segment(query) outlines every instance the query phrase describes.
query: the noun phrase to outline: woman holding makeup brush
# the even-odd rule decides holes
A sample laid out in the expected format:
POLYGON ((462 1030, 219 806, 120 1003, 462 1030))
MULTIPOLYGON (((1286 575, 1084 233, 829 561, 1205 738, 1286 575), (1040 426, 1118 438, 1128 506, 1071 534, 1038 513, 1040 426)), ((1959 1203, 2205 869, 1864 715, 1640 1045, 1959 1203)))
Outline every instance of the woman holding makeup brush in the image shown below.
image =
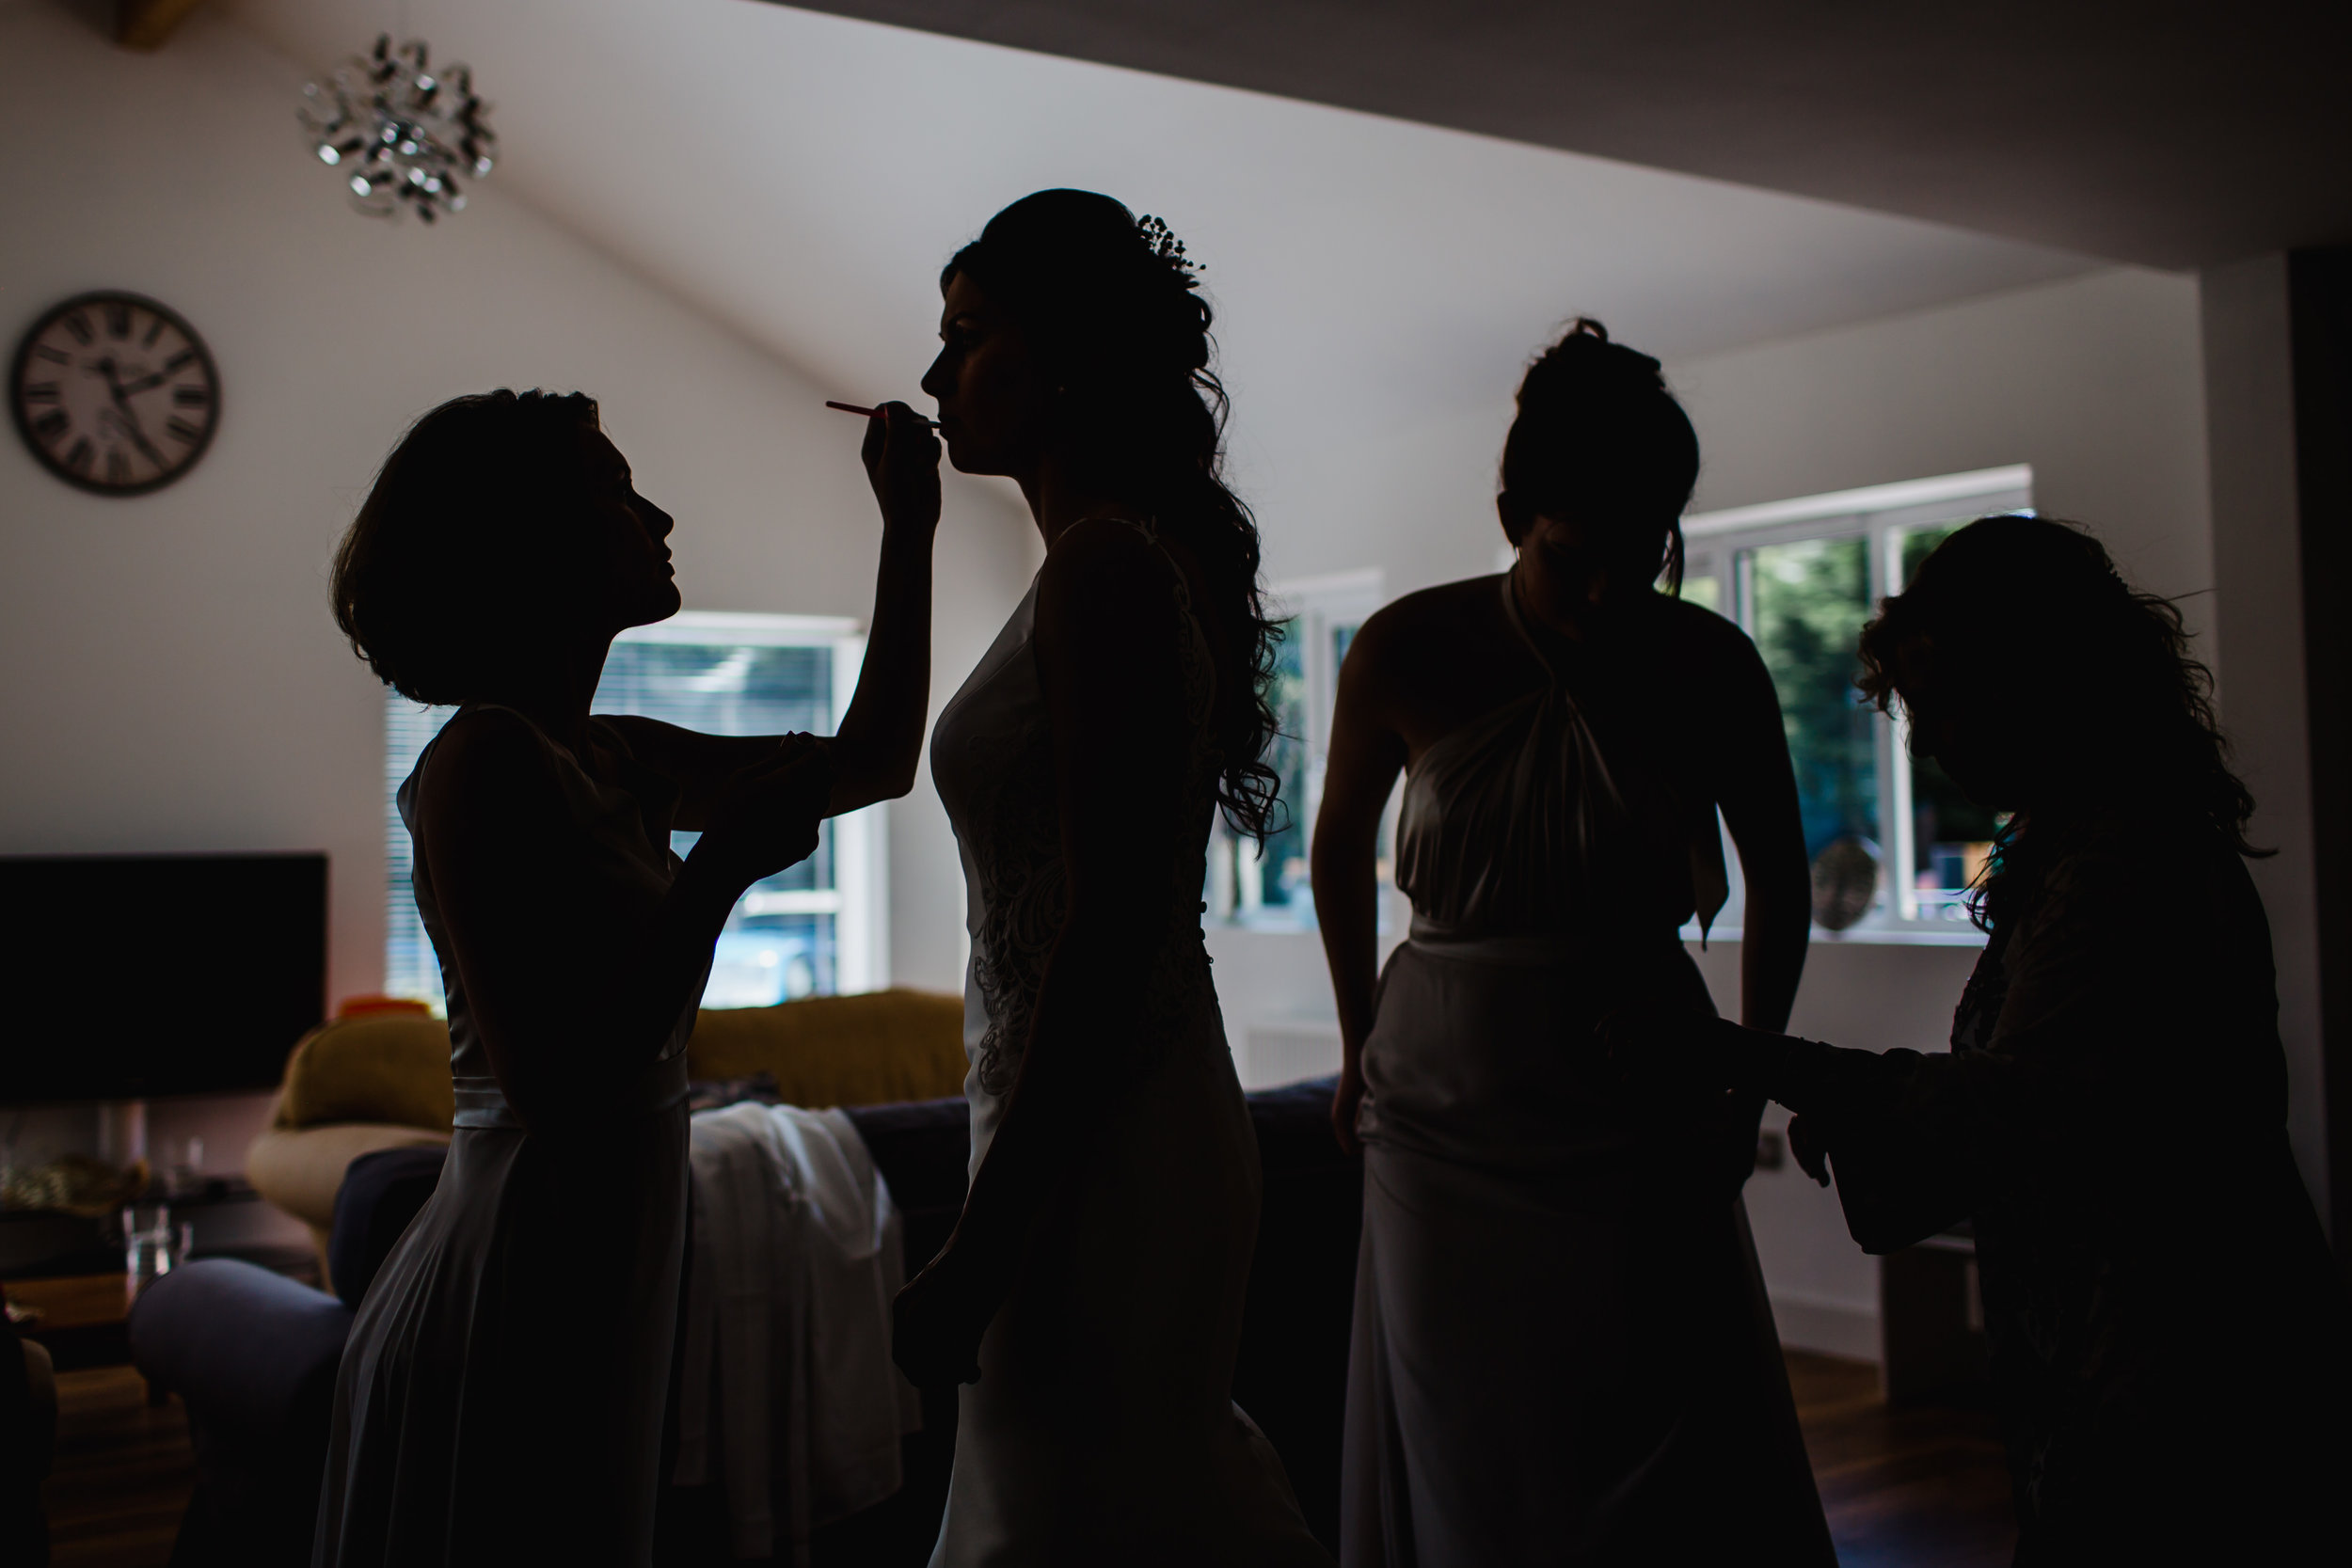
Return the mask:
POLYGON ((1100 195, 1061 189, 1034 194, 999 214, 944 270, 943 350, 925 378, 954 466, 1019 483, 1046 548, 1037 581, 933 730, 932 771, 958 834, 969 891, 972 954, 967 997, 974 1177, 950 1243, 898 1297, 896 1355, 918 1384, 962 1382, 954 1476, 933 1564, 1325 1564, 1329 1560, 1304 1527, 1276 1455, 1229 1399, 1260 1196, 1257 1148, 1221 1025, 1199 923, 1206 839, 1219 809, 1243 832, 1265 831, 1276 778, 1260 757, 1274 726, 1266 693, 1275 634, 1258 598, 1256 527, 1219 477, 1222 391, 1210 371, 1209 310, 1181 247, 1163 227, 1100 195))
POLYGON ((886 517, 875 616, 876 644, 837 736, 715 736, 590 710, 613 638, 677 612, 667 513, 644 497, 588 397, 503 390, 453 400, 421 419, 389 458, 336 556, 331 596, 338 624, 377 675, 412 701, 455 706, 396 798, 416 847, 415 894, 446 988, 455 1126, 436 1192, 373 1278, 346 1342, 337 1382, 314 1546, 317 1568, 532 1563, 642 1568, 650 1562, 688 1205, 687 1044, 721 927, 744 889, 809 854, 821 818, 906 791, 914 775, 927 695, 930 549, 937 516, 936 444, 904 414, 867 448, 886 517), (673 829, 700 834, 683 860, 672 848, 673 829))

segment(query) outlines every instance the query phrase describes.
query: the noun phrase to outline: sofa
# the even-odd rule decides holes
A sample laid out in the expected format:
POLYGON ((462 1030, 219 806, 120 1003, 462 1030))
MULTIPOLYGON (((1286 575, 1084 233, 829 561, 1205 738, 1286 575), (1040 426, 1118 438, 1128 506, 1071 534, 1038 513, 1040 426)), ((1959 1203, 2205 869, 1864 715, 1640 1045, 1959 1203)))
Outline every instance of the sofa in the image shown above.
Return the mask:
MULTIPOLYGON (((448 1028, 421 1005, 372 997, 358 1002, 299 1041, 291 1054, 267 1129, 249 1146, 246 1174, 261 1196, 309 1227, 330 1287, 329 1242, 338 1193, 352 1161, 379 1150, 447 1145, 453 1113, 448 1028)), ((757 1080, 787 1102, 819 1107, 916 1101, 959 1094, 967 1067, 962 1046, 962 1002, 954 996, 904 988, 857 995, 803 999, 769 1007, 702 1010, 688 1047, 690 1078, 713 1082, 757 1080)))
MULTIPOLYGON (((176 1568, 307 1563, 341 1347, 376 1270, 437 1183, 448 1135, 447 1032, 427 1016, 359 1014, 326 1026, 303 1042, 290 1065, 274 1125, 255 1145, 254 1183, 321 1234, 323 1291, 233 1259, 202 1259, 176 1270, 144 1292, 129 1322, 133 1359, 151 1385, 183 1398, 197 1450, 199 1480, 173 1559, 176 1568)), ((969 1150, 959 1001, 903 990, 703 1015, 690 1049, 694 1077, 739 1096, 748 1085, 797 1103, 841 1105, 866 1143, 900 1212, 909 1275, 937 1252, 961 1211, 969 1150)), ((1342 1422, 1361 1196, 1361 1164, 1343 1154, 1328 1131, 1329 1079, 1248 1096, 1263 1165, 1263 1202, 1233 1391, 1282 1456, 1311 1526, 1335 1548, 1342 1422)), ((923 1429, 905 1439, 903 1490, 864 1513, 823 1527, 811 1545, 814 1564, 917 1565, 927 1560, 946 1491, 957 1415, 953 1390, 926 1391, 923 1429)), ((658 1562, 700 1565, 727 1561, 724 1498, 714 1486, 664 1494, 658 1562)))
MULTIPOLYGON (((406 1224, 431 1196, 444 1151, 436 1145, 374 1150, 353 1161, 330 1223, 329 1250, 338 1294, 311 1289, 236 1259, 201 1259, 176 1270, 143 1293, 129 1322, 133 1359, 151 1384, 183 1398, 197 1450, 198 1482, 173 1559, 175 1568, 298 1568, 308 1558, 340 1353, 368 1283, 406 1224)), ((1327 1129, 1330 1079, 1248 1096, 1264 1168, 1263 1202, 1233 1390, 1281 1455, 1311 1525, 1328 1545, 1336 1546, 1341 1433, 1361 1194, 1361 1165, 1341 1153, 1327 1129)), ((961 1211, 968 1149, 967 1108, 959 1098, 847 1108, 901 1210, 909 1274, 934 1254, 961 1211)), ((822 1528, 811 1544, 813 1564, 920 1568, 935 1537, 952 1458, 957 1407, 953 1389, 926 1391, 923 1429, 905 1439, 903 1489, 865 1513, 822 1528)), ((657 1562, 682 1566, 726 1563, 725 1502, 716 1486, 664 1494, 657 1562)))

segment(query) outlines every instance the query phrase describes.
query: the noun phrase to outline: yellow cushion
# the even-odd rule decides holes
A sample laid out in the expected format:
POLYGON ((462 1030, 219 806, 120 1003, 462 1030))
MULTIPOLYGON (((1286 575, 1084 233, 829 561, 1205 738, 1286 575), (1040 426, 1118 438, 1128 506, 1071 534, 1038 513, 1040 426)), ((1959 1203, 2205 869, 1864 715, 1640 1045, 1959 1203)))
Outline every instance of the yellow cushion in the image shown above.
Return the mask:
MULTIPOLYGON (((858 1105, 946 1097, 961 1093, 966 1067, 962 1045, 962 1003, 957 996, 903 989, 864 994, 804 999, 770 1007, 702 1010, 689 1046, 689 1072, 696 1079, 723 1080, 771 1072, 787 1102, 814 1107, 858 1105)), ((447 1024, 425 1015, 380 1013, 329 1022, 298 1043, 290 1058, 274 1125, 289 1130, 338 1123, 376 1123, 447 1132, 454 1114, 447 1024)))
POLYGON ((743 1079, 763 1070, 772 1073, 784 1101, 807 1107, 854 1106, 960 1095, 967 1067, 962 1042, 962 1001, 957 996, 897 988, 883 991, 794 1001, 768 1007, 703 1010, 689 1044, 690 1076, 699 1080, 743 1079))
POLYGON ((389 1123, 439 1132, 449 1132, 453 1115, 453 1093, 450 1067, 450 1037, 444 1022, 424 1014, 377 1013, 326 1023, 298 1043, 290 1058, 276 1120, 278 1127, 299 1128, 340 1122, 389 1123))

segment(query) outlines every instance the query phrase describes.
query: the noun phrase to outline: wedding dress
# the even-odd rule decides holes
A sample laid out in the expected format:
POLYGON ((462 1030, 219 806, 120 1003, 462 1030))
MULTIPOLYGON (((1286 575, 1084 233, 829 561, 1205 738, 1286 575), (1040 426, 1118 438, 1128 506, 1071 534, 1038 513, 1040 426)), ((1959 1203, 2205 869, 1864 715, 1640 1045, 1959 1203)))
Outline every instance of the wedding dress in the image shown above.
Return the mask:
MULTIPOLYGON (((1123 1088, 1088 1112, 1103 1119, 1083 1168, 1070 1172, 1039 1216, 1016 1284, 982 1339, 979 1381, 961 1389, 954 1477, 932 1568, 1040 1564, 1323 1565, 1330 1560, 1305 1528, 1277 1455, 1229 1397, 1260 1205, 1260 1170, 1254 1135, 1228 1049, 1194 903, 1185 899, 1162 937, 1136 1037, 1091 1042, 1122 1061, 1123 1088)), ((973 948, 965 990, 974 1170, 978 1169, 1016 1077, 1044 970, 1067 910, 1050 723, 1034 657, 1035 584, 940 719, 932 736, 931 768, 960 842, 973 948)), ((1193 735, 1178 886, 1201 886, 1217 765, 1207 739, 1216 673, 1181 575, 1169 562, 1168 636, 1179 641, 1193 735)))

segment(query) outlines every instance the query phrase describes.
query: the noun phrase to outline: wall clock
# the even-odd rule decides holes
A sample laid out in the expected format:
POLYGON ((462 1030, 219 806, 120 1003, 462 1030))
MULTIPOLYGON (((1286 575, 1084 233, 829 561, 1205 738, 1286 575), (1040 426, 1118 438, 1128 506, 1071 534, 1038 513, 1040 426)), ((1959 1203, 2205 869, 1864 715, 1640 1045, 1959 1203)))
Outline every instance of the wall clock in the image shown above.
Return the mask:
POLYGON ((32 324, 17 349, 8 384, 10 408, 19 433, 40 463, 61 481, 94 493, 124 497, 155 490, 182 477, 199 460, 213 437, 219 413, 220 390, 216 367, 201 340, 180 315, 155 301, 127 293, 105 291, 82 294, 56 306, 32 324))

